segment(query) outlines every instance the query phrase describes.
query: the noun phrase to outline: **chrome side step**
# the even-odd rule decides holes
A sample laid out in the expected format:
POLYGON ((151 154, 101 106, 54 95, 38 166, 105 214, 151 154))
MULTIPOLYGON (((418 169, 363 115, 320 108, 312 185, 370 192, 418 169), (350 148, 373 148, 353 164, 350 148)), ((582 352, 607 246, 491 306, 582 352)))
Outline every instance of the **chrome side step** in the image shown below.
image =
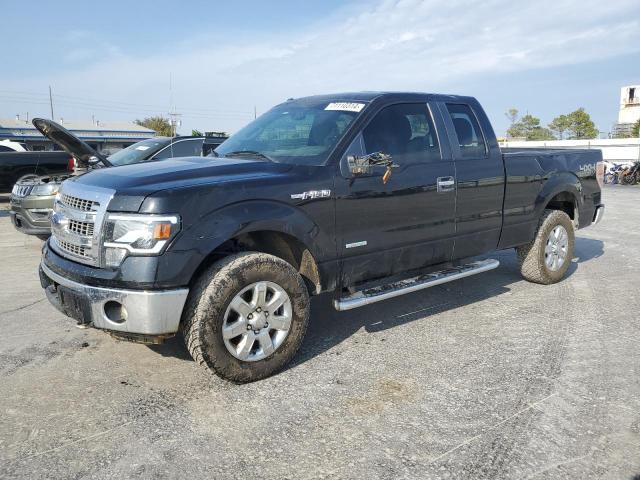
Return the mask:
POLYGON ((492 259, 486 259, 455 267, 450 268, 436 272, 421 275, 401 281, 356 292, 349 296, 335 300, 334 305, 335 309, 339 311, 343 311, 352 309, 373 303, 431 287, 481 273, 497 268, 500 264, 498 260, 492 259))

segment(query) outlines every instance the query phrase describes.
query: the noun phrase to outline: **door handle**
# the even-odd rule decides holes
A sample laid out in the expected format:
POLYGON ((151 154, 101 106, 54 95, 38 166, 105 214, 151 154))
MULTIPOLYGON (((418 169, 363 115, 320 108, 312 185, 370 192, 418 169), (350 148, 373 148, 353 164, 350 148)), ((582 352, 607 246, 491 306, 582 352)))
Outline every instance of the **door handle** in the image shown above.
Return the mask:
POLYGON ((437 192, 444 192, 453 191, 455 188, 455 178, 451 176, 447 177, 437 177, 437 192))

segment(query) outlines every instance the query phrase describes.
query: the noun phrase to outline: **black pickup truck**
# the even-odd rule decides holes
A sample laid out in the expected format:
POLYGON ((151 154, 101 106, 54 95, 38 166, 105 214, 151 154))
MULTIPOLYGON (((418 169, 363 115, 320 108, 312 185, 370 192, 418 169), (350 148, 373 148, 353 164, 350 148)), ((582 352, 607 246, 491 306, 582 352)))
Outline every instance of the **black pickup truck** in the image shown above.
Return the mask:
POLYGON ((560 281, 573 257, 574 231, 599 221, 605 209, 601 202, 601 151, 501 151, 481 105, 472 97, 409 93, 352 93, 295 99, 276 106, 225 141, 208 161, 189 157, 96 171, 64 182, 54 207, 51 239, 44 245, 39 277, 49 299, 56 307, 76 320, 132 341, 159 342, 181 331, 192 357, 228 380, 246 382, 266 377, 289 363, 302 342, 309 319, 309 296, 334 291, 336 310, 346 310, 496 268, 498 261, 471 258, 499 249, 516 248, 524 279, 544 284, 560 281))
POLYGON ((15 184, 19 181, 46 175, 68 174, 74 170, 74 161, 71 155, 64 151, 26 151, 24 152, 4 152, 0 153, 0 193, 10 192, 15 184))

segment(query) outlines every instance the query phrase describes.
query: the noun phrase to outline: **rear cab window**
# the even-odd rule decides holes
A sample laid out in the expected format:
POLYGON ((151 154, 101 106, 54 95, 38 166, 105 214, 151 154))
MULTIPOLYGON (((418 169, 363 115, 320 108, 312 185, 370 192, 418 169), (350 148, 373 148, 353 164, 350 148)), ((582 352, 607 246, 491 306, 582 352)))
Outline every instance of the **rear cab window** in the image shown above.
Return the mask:
POLYGON ((203 152, 203 139, 193 139, 189 140, 179 140, 176 142, 172 143, 163 150, 154 155, 153 159, 156 160, 179 157, 202 156, 203 152))
POLYGON ((470 106, 463 104, 446 103, 446 108, 452 122, 456 139, 458 144, 461 158, 477 158, 487 156, 487 146, 476 116, 470 106))

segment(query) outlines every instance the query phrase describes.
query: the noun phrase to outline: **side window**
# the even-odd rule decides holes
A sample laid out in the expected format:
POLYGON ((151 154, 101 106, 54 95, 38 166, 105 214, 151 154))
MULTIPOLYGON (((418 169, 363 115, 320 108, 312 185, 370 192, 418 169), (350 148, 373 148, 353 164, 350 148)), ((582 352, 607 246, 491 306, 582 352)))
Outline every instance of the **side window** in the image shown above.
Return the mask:
POLYGON ((197 139, 195 140, 187 140, 179 141, 169 146, 153 157, 154 160, 165 159, 175 157, 198 156, 202 156, 202 140, 197 139))
POLYGON ((388 153, 392 156, 395 163, 405 163, 409 161, 436 161, 441 159, 440 152, 434 125, 426 104, 399 104, 386 107, 378 113, 363 131, 363 136, 365 148, 367 154, 378 152, 388 153))
POLYGON ((0 145, 0 152, 13 152, 14 150, 6 146, 4 146, 0 145))
POLYGON ((473 158, 484 157, 487 151, 485 141, 476 117, 469 106, 464 104, 446 104, 450 116, 453 123, 462 158, 473 158))

